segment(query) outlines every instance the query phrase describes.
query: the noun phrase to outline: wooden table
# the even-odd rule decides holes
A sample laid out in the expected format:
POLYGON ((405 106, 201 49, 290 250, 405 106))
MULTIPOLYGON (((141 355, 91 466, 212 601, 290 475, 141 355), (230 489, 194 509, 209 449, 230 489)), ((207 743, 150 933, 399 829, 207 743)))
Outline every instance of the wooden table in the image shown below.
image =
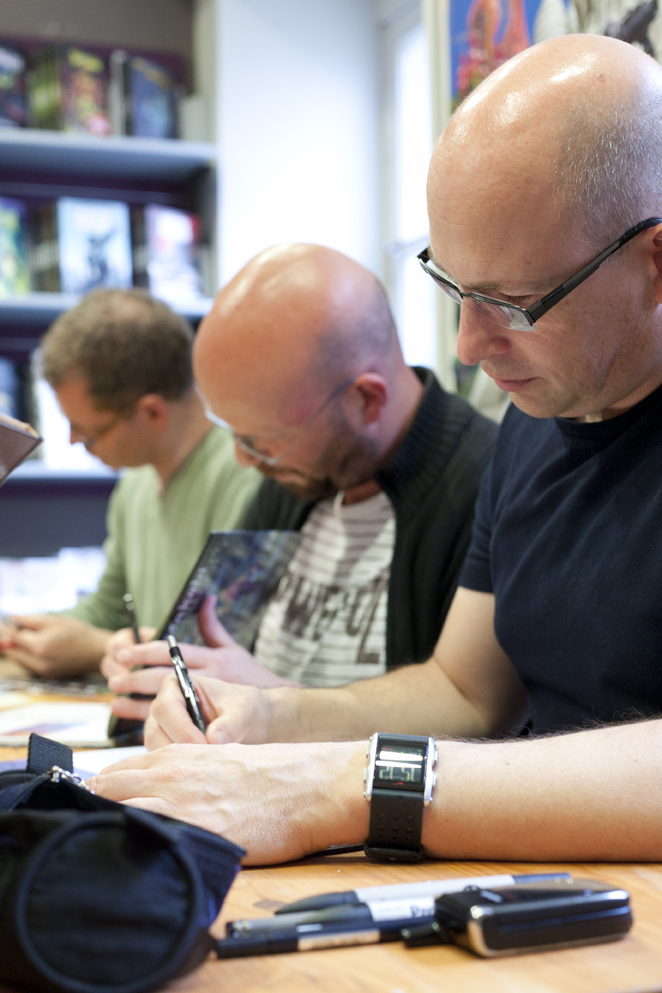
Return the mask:
MULTIPOLYGON (((357 887, 437 878, 504 873, 568 871, 581 878, 595 878, 621 886, 631 893, 635 924, 627 938, 607 944, 485 961, 453 946, 406 949, 398 943, 221 961, 210 959, 198 971, 168 987, 168 993, 626 993, 662 991, 662 865, 585 864, 579 865, 426 862, 415 866, 370 864, 361 853, 311 859, 283 866, 245 869, 239 874, 213 930, 223 937, 227 920, 270 916, 276 908, 299 898, 324 892, 350 890, 357 887)), ((0 760, 25 755, 25 749, 0 749, 0 760)))

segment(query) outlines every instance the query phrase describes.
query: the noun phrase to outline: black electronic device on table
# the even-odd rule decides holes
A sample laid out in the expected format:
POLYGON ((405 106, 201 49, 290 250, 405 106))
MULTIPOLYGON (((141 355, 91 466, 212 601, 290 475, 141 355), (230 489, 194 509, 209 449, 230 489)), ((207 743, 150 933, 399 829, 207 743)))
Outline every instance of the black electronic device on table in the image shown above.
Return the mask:
POLYGON ((441 943, 455 943, 485 958, 556 949, 617 940, 628 932, 632 924, 629 895, 625 890, 594 880, 558 879, 533 884, 487 888, 472 886, 461 891, 440 895, 435 901, 435 922, 420 927, 412 926, 401 931, 407 947, 441 943))

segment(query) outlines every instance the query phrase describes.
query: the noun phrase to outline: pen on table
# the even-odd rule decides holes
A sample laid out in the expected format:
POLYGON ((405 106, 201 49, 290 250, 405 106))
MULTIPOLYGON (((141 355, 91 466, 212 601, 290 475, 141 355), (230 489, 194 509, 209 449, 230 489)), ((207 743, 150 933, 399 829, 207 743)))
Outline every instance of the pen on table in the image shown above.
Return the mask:
POLYGON ((296 901, 274 911, 276 915, 298 912, 310 912, 335 906, 364 904, 371 905, 374 901, 416 899, 420 897, 438 896, 444 893, 457 892, 469 886, 499 886, 532 883, 554 879, 572 879, 571 874, 565 872, 553 873, 483 876, 433 880, 391 885, 358 888, 354 890, 322 894, 296 901))
POLYGON ((130 619, 130 623, 135 643, 140 645, 141 639, 138 626, 134 601, 131 593, 127 592, 123 597, 125 607, 130 619))
MULTIPOLYGON (((376 924, 362 919, 328 922, 311 922, 269 932, 261 932, 243 937, 233 937, 217 940, 216 949, 219 958, 230 958, 254 955, 273 954, 357 945, 370 944, 401 940, 401 930, 411 924, 411 918, 380 922, 376 924)), ((430 923, 433 918, 429 915, 421 923, 430 923)))
POLYGON ((226 924, 226 932, 228 937, 240 939, 250 936, 273 934, 290 929, 296 929, 301 926, 347 924, 366 926, 373 924, 380 926, 394 926, 397 921, 400 927, 411 925, 414 920, 418 922, 430 922, 434 917, 434 902, 437 894, 415 898, 381 901, 376 901, 370 904, 350 904, 328 907, 322 910, 288 913, 262 918, 232 921, 226 924))
POLYGON ((198 698, 185 663, 176 640, 172 635, 168 635, 167 640, 171 659, 180 688, 185 700, 187 712, 198 729, 205 735, 206 729, 206 723, 204 719, 198 698))

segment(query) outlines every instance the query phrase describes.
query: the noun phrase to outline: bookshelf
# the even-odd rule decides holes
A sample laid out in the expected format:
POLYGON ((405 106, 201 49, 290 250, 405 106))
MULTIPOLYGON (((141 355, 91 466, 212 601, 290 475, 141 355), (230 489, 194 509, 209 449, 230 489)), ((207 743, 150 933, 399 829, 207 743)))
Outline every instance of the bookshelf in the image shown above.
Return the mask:
MULTIPOLYGON (((175 308, 196 325, 210 308, 216 287, 217 144, 207 141, 94 135, 32 128, 0 127, 0 195, 25 201, 30 207, 65 196, 125 201, 132 207, 154 202, 199 214, 205 259, 203 271, 207 296, 175 308)), ((117 0, 110 20, 106 0, 90 0, 84 6, 71 0, 30 0, 25 9, 11 0, 0 0, 1 39, 30 50, 35 44, 72 43, 107 53, 115 46, 178 62, 186 72, 180 79, 190 91, 203 92, 212 106, 216 76, 208 68, 214 45, 206 25, 214 22, 216 0, 117 0)), ((0 491, 0 556, 52 555, 62 546, 99 545, 105 536, 105 512, 117 475, 100 466, 99 470, 54 470, 30 459, 9 478, 0 491)), ((0 356, 12 359, 26 383, 31 356, 45 330, 59 314, 75 305, 80 298, 74 294, 34 292, 0 298, 0 356)))
POLYGON ((163 139, 122 136, 99 137, 80 133, 59 132, 37 129, 0 127, 0 160, 3 172, 9 169, 23 169, 34 170, 36 162, 40 171, 84 173, 95 176, 118 176, 124 179, 141 179, 180 182, 190 179, 199 171, 216 164, 216 146, 208 142, 189 142, 178 139, 163 139))
MULTIPOLYGON (((82 297, 75 294, 53 293, 32 293, 0 298, 0 327, 5 321, 20 326, 39 326, 53 321, 60 313, 76 305, 82 297)), ((173 309, 182 314, 194 322, 198 322, 210 309, 213 298, 203 297, 189 305, 174 305, 173 309)), ((5 344, 6 336, 0 332, 0 352, 5 344)))

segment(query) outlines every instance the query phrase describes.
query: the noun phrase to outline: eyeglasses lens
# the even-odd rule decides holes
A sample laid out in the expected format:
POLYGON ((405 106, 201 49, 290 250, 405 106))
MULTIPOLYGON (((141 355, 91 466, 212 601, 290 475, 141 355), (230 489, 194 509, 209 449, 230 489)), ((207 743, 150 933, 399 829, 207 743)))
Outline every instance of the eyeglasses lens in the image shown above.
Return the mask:
POLYGON ((462 300, 461 294, 459 292, 453 285, 447 282, 428 269, 426 271, 430 274, 437 285, 457 304, 461 304, 462 300))
POLYGON ((521 312, 506 305, 500 306, 487 301, 477 299, 472 297, 468 297, 473 305, 483 314, 493 322, 504 328, 516 330, 523 330, 528 331, 532 329, 525 316, 521 312))

